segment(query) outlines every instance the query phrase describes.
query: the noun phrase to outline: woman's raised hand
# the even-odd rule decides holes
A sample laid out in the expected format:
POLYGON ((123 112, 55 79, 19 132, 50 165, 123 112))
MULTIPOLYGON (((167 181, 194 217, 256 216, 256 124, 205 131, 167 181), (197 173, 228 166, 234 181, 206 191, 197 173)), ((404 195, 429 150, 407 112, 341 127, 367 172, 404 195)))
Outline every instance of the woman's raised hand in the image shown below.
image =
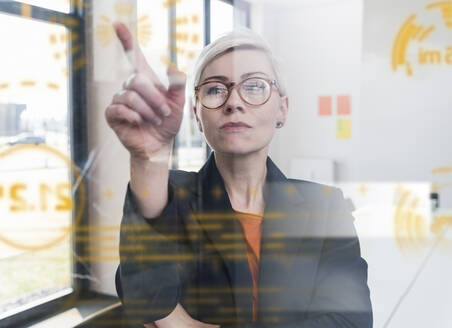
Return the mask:
POLYGON ((141 50, 127 27, 122 23, 115 23, 114 29, 127 55, 135 70, 134 74, 124 82, 122 90, 114 95, 111 103, 106 109, 105 114, 108 124, 114 131, 122 143, 130 153, 132 157, 146 159, 166 146, 170 146, 175 135, 179 131, 183 115, 183 109, 185 101, 185 90, 186 76, 173 65, 169 67, 167 72, 170 83, 168 89, 160 82, 157 76, 147 62, 141 50))

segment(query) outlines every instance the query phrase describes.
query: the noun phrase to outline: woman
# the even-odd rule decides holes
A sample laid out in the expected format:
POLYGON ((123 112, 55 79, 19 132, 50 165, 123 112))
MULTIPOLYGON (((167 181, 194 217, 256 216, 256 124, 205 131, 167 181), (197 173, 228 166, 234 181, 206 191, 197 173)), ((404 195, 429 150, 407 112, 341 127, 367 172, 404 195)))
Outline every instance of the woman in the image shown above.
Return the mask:
POLYGON ((268 156, 268 149, 276 129, 283 127, 288 113, 288 98, 275 61, 266 43, 249 29, 233 32, 215 41, 204 49, 196 64, 193 82, 189 89, 194 99, 194 112, 199 127, 213 151, 199 173, 168 169, 173 139, 180 127, 185 97, 185 78, 172 66, 168 71, 170 86, 165 88, 147 63, 126 27, 118 22, 114 29, 137 71, 125 83, 106 111, 107 122, 130 153, 131 177, 127 190, 121 227, 120 255, 121 259, 116 276, 117 290, 129 319, 140 325, 163 327, 333 327, 372 327, 372 313, 367 282, 367 264, 361 257, 352 217, 339 189, 306 181, 287 179, 268 156))

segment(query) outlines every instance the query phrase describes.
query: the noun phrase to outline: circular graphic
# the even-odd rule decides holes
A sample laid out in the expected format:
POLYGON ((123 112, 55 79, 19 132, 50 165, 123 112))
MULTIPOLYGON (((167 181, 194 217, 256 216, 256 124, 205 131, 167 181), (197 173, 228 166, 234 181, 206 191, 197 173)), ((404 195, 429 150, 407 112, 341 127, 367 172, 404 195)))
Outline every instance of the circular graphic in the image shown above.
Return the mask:
POLYGON ((80 221, 82 217, 86 200, 86 191, 80 172, 73 162, 64 154, 60 151, 44 144, 35 145, 27 144, 13 145, 0 153, 0 242, 21 250, 39 250, 53 246, 68 237, 80 221), (73 202, 71 172, 77 185, 78 192, 77 205, 73 202))
POLYGON ((404 21, 397 34, 393 44, 392 55, 392 68, 393 72, 404 70, 407 76, 412 77, 417 69, 423 67, 452 66, 452 47, 449 43, 444 44, 444 40, 450 40, 450 34, 452 27, 452 1, 439 1, 433 2, 425 6, 424 11, 420 13, 413 13, 404 21))

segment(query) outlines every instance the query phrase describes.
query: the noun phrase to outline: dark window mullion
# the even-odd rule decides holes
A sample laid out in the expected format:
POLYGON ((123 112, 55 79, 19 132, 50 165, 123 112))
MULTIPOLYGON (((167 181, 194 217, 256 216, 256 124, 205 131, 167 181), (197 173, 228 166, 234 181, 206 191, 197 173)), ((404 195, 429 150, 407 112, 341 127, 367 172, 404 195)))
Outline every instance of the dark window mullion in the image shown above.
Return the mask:
POLYGON ((13 1, 3 2, 0 1, 0 12, 1 12, 25 18, 30 18, 44 22, 49 23, 55 23, 63 25, 69 29, 73 29, 80 25, 84 21, 80 17, 74 14, 68 14, 44 8, 13 1), (23 12, 23 8, 30 8, 30 11, 26 10, 26 13, 23 12))
MULTIPOLYGON (((68 58, 69 84, 69 118, 68 127, 70 135, 70 142, 71 156, 72 160, 82 175, 82 171, 87 162, 88 150, 86 131, 86 124, 87 120, 86 115, 86 72, 87 60, 85 34, 85 17, 86 13, 83 9, 83 6, 75 6, 81 0, 71 0, 71 11, 80 23, 73 28, 69 30, 71 36, 68 43, 69 54, 68 58), (79 45, 81 48, 79 52, 75 53, 70 50, 79 45)), ((74 229, 72 245, 74 251, 73 258, 73 268, 74 276, 85 277, 89 275, 90 265, 77 260, 77 256, 85 257, 86 252, 83 246, 75 241, 82 234, 79 230, 74 229)), ((85 279, 81 279, 73 278, 74 298, 81 298, 89 292, 89 281, 85 279)), ((82 226, 89 226, 89 218, 87 212, 87 208, 85 208, 81 219, 78 224, 82 226)), ((74 203, 78 204, 79 194, 79 188, 77 188, 74 197, 74 203)), ((89 199, 88 192, 85 187, 85 199, 89 199)), ((77 183, 74 176, 72 176, 72 184, 77 183)), ((72 218, 77 214, 74 211, 72 218)), ((84 183, 84 177, 80 183, 84 183)))

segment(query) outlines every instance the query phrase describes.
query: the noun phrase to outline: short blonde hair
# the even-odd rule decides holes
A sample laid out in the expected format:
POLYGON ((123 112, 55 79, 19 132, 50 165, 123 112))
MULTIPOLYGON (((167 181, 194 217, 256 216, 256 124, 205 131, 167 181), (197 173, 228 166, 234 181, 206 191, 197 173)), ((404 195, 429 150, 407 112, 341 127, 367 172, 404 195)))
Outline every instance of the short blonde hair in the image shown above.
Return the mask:
POLYGON ((263 51, 268 57, 272 65, 273 70, 276 76, 277 83, 281 96, 286 96, 286 88, 282 76, 279 62, 274 56, 267 42, 260 36, 249 28, 240 27, 223 35, 205 47, 200 54, 194 66, 191 78, 188 84, 190 94, 194 105, 196 100, 194 88, 200 83, 201 76, 206 66, 216 58, 228 52, 239 49, 255 49, 263 51))

